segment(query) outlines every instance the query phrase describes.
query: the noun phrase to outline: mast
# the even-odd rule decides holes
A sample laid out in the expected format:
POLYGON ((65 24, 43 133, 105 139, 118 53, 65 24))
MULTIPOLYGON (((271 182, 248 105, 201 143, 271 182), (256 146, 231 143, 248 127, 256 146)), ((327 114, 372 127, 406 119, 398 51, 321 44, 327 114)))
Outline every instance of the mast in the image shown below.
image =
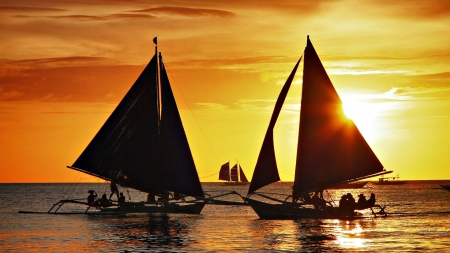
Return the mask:
POLYGON ((228 175, 229 173, 228 178, 228 182, 232 182, 232 173, 231 172, 232 168, 229 163, 228 168, 228 175))
MULTIPOLYGON (((161 116, 161 107, 160 88, 160 58, 162 57, 157 57, 156 72, 156 77, 155 75, 156 81, 157 100, 157 106, 158 118, 159 120, 161 119, 160 114, 161 116)), ((158 49, 157 42, 157 38, 156 36, 153 40, 153 41, 155 45, 155 56, 158 56, 158 49)), ((159 126, 159 121, 158 122, 158 128, 159 126)))
POLYGON ((240 167, 237 159, 236 158, 237 170, 237 182, 240 182, 240 167))

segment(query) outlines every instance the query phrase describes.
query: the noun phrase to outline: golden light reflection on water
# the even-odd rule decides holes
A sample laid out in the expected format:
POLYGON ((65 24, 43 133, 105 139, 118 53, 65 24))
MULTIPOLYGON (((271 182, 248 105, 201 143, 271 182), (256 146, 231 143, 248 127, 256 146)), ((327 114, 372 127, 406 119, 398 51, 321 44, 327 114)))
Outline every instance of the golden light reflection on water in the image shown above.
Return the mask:
POLYGON ((334 220, 333 223, 335 225, 336 237, 336 243, 341 247, 347 249, 362 249, 368 247, 367 245, 370 240, 364 237, 363 233, 365 232, 360 222, 356 221, 346 221, 334 220))

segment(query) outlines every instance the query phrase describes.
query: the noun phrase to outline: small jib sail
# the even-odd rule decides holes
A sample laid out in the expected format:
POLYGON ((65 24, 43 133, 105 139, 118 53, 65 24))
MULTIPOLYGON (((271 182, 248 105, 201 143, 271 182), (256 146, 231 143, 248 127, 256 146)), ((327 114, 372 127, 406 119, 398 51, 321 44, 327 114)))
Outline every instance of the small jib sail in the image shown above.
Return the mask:
POLYGON ((232 184, 248 184, 249 182, 245 174, 240 165, 240 164, 236 163, 230 170, 230 166, 229 161, 221 166, 219 173, 219 180, 223 180, 228 182, 225 183, 232 184))
POLYGON ((197 197, 204 197, 194 161, 171 88, 164 64, 161 57, 156 50, 155 54, 128 92, 84 151, 70 168, 107 180, 115 179, 118 184, 145 192, 152 193, 160 193, 166 191, 172 191, 180 194, 197 197))
MULTIPOLYGON (((303 81, 300 118, 294 183, 292 196, 300 196, 305 193, 317 190, 322 190, 330 186, 385 174, 390 172, 383 171, 382 165, 352 120, 345 117, 341 100, 326 72, 308 36, 304 57, 303 81)), ((274 109, 258 158, 248 192, 249 195, 267 185, 280 180, 275 155, 273 130, 301 59, 300 57, 281 91, 275 105, 274 109)), ((294 203, 297 197, 293 197, 294 203)))

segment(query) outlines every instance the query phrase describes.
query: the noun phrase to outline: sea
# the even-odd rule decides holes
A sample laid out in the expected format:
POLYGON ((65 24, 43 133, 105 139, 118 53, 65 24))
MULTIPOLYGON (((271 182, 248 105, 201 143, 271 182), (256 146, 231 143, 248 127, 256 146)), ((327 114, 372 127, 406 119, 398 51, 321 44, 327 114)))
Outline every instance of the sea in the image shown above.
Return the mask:
MULTIPOLYGON (((439 184, 448 184, 450 181, 410 181, 402 185, 376 185, 370 182, 362 189, 349 189, 329 190, 325 192, 325 198, 338 202, 340 196, 351 192, 355 197, 362 193, 368 197, 371 193, 375 193, 379 204, 386 205, 387 217, 380 216, 354 220, 321 219, 273 220, 261 220, 249 206, 235 205, 206 205, 200 215, 172 214, 130 214, 115 216, 92 216, 83 214, 61 215, 45 214, 55 203, 62 199, 86 199, 88 190, 92 189, 100 194, 105 193, 109 194, 109 185, 105 183, 96 183, 0 184, 1 203, 0 212, 0 252, 378 252, 450 252, 450 192, 441 188, 439 184), (19 213, 20 210, 43 212, 38 214, 19 213)), ((215 195, 236 192, 221 198, 232 201, 242 201, 240 195, 245 196, 249 186, 224 186, 220 183, 202 183, 204 191, 211 195, 215 195)), ((291 182, 279 182, 266 187, 260 191, 274 192, 281 195, 289 193, 292 186, 291 182)), ((131 189, 119 188, 132 201, 145 200, 146 194, 131 189)))

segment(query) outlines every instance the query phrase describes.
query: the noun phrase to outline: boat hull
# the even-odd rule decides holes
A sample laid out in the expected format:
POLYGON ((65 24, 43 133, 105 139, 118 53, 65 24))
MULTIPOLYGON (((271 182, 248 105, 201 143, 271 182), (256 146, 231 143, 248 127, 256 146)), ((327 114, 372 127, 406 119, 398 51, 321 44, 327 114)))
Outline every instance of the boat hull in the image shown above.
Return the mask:
POLYGON ((190 214, 200 214, 206 203, 205 202, 191 203, 171 203, 167 205, 146 204, 142 202, 140 203, 127 203, 127 206, 118 208, 116 207, 106 208, 102 208, 100 212, 105 212, 109 213, 113 212, 132 213, 167 213, 190 214))
POLYGON ((261 219, 297 219, 304 218, 337 219, 352 219, 365 218, 358 213, 354 212, 345 214, 340 213, 338 208, 336 207, 327 206, 324 210, 319 210, 314 208, 306 207, 301 206, 286 202, 281 204, 275 204, 267 203, 247 198, 246 200, 247 202, 257 214, 261 219))

